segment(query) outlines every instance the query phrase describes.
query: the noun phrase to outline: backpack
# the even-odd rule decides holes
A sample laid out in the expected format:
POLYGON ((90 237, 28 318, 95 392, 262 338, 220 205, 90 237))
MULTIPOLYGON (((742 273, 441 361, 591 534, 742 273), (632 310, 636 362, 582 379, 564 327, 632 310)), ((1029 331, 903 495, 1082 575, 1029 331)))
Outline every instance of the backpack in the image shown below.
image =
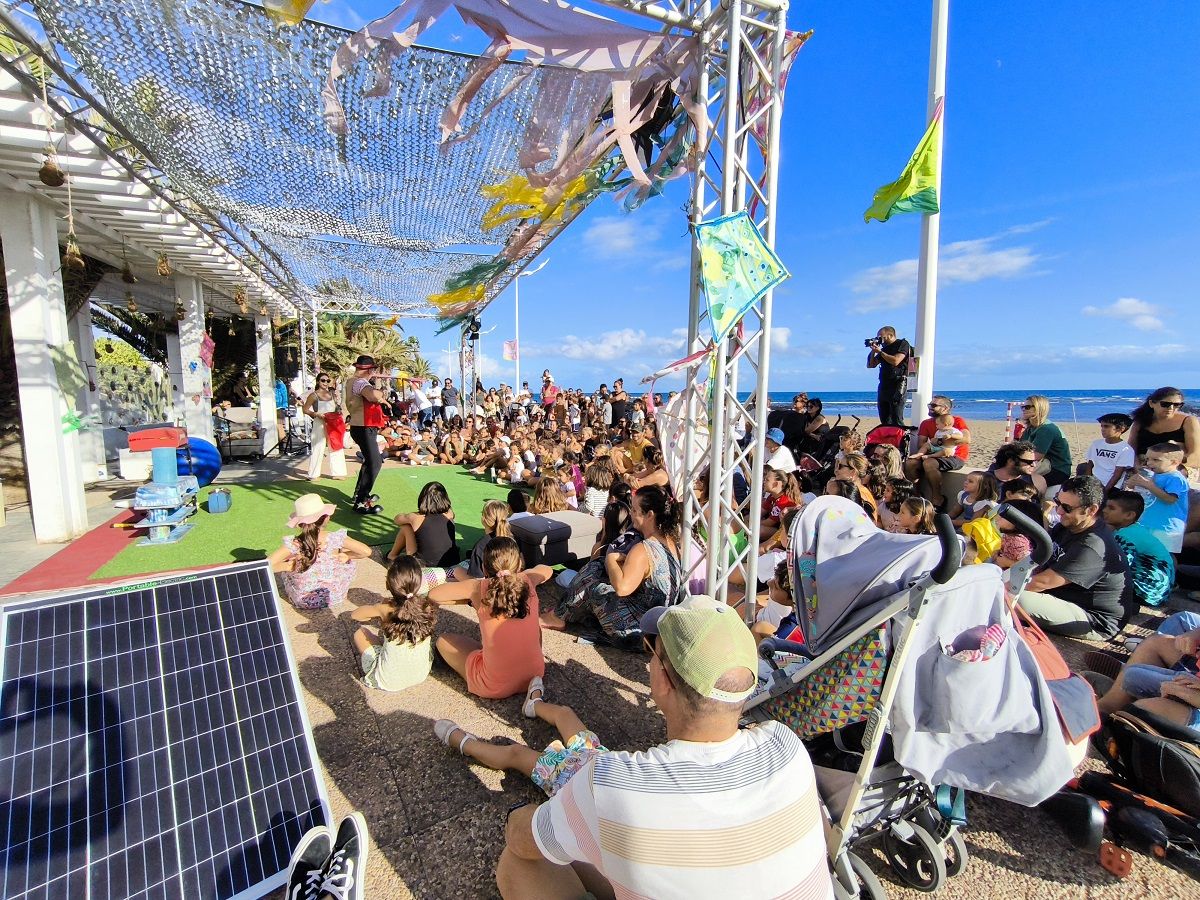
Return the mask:
POLYGON ((1135 789, 1195 817, 1200 817, 1200 735, 1195 731, 1165 720, 1143 710, 1130 708, 1112 714, 1097 739, 1098 748, 1115 774, 1135 789))

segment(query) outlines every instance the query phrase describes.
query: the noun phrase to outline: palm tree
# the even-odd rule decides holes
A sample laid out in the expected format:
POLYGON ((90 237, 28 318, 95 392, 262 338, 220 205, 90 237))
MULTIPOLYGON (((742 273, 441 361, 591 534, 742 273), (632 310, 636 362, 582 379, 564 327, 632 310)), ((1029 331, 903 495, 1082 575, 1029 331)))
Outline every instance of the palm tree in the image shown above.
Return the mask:
MULTIPOLYGON (((394 368, 411 375, 423 373, 422 378, 432 373, 431 365, 420 354, 419 340, 414 337, 404 337, 385 320, 360 315, 340 314, 323 314, 319 321, 317 334, 319 359, 321 368, 328 371, 344 371, 350 367, 359 354, 371 355, 382 368, 394 368)), ((280 346, 297 348, 296 329, 285 328, 286 336, 279 340, 280 346)))

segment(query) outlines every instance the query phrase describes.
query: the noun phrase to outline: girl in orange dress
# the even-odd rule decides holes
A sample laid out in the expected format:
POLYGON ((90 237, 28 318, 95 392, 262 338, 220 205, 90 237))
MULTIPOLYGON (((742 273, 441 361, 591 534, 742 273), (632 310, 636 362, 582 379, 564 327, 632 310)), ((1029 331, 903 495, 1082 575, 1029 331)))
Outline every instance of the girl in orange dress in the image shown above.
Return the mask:
POLYGON ((465 679, 470 692, 483 698, 500 699, 525 693, 530 681, 543 675, 545 666, 541 643, 537 586, 552 577, 553 571, 545 564, 524 571, 522 557, 515 540, 509 537, 496 537, 488 545, 483 558, 484 578, 456 581, 434 588, 429 595, 430 600, 440 605, 468 603, 476 610, 479 619, 481 640, 454 633, 444 634, 437 639, 435 648, 444 660, 465 679))

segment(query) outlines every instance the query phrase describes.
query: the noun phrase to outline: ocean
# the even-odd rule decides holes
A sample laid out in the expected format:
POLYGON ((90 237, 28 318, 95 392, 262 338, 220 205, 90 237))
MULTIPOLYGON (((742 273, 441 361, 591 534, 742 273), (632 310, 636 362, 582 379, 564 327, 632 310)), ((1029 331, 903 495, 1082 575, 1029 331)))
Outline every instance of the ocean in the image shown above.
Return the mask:
MULTIPOLYGON (((1114 390, 1089 390, 942 391, 955 401, 954 413, 969 421, 1005 421, 1009 402, 1019 402, 1031 394, 1043 394, 1049 398, 1051 405, 1051 420, 1061 423, 1094 423, 1098 416, 1112 412, 1129 413, 1144 401, 1153 389, 1128 389, 1114 390)), ((872 417, 877 415, 875 390, 869 391, 842 391, 810 392, 810 396, 822 399, 824 414, 833 422, 839 414, 847 419, 846 424, 851 424, 849 416, 872 417)), ((769 396, 772 407, 789 406, 796 391, 771 391, 769 396)), ((1196 406, 1200 391, 1183 389, 1184 397, 1189 400, 1189 407, 1196 406)), ((1019 419, 1020 409, 1013 408, 1013 420, 1019 419)), ((911 392, 908 409, 911 418, 911 392)), ((749 395, 741 393, 743 400, 749 395)))

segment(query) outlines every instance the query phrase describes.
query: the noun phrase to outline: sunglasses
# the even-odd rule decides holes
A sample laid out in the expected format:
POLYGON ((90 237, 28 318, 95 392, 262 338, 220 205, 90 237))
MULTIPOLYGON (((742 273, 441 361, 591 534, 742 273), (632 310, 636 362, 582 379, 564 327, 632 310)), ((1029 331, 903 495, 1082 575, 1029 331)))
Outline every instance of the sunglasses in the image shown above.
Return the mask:
POLYGON ((1080 509, 1082 505, 1078 505, 1073 506, 1063 503, 1056 497, 1053 502, 1055 506, 1063 512, 1067 513, 1071 513, 1080 509))
POLYGON ((1178 402, 1163 401, 1159 401, 1158 406, 1165 408, 1181 408, 1185 405, 1182 401, 1178 402))
POLYGON ((1033 465, 1038 461, 1034 458, 1018 458, 1015 460, 1018 464, 1025 465, 1033 465))
POLYGON ((668 669, 662 656, 658 653, 656 643, 654 637, 643 635, 643 647, 650 655, 658 659, 663 671, 672 687, 676 687, 675 683, 668 669))
POLYGON ((1035 408, 1033 404, 1022 404, 1022 409, 1028 410, 1033 409, 1035 408))

